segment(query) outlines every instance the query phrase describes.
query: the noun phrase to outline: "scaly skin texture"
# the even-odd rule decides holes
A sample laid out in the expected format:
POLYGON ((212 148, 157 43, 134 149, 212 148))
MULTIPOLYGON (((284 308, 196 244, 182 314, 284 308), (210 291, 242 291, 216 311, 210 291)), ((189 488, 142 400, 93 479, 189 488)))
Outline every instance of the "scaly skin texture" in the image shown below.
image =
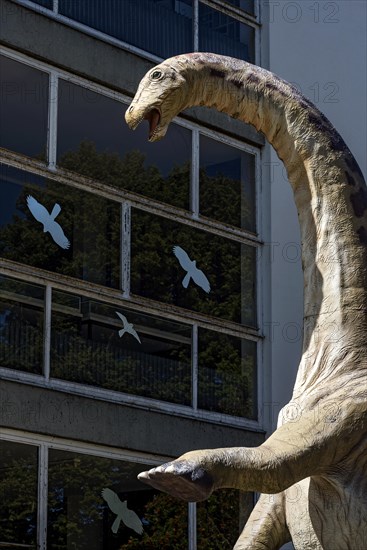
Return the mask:
POLYGON ((266 136, 285 165, 293 191, 300 221, 304 278, 304 328, 303 351, 290 407, 285 414, 280 413, 277 430, 258 448, 213 449, 189 452, 174 461, 141 474, 140 479, 159 489, 189 501, 204 500, 216 489, 228 487, 263 493, 236 545, 235 550, 277 549, 291 539, 297 550, 367 550, 367 198, 367 189, 360 169, 342 139, 324 115, 292 86, 270 72, 242 61, 213 54, 195 53, 170 58, 146 74, 126 114, 126 122, 134 129, 144 117, 151 122, 150 140, 154 141, 163 137, 172 118, 185 108, 196 105, 213 107, 252 125, 266 136))

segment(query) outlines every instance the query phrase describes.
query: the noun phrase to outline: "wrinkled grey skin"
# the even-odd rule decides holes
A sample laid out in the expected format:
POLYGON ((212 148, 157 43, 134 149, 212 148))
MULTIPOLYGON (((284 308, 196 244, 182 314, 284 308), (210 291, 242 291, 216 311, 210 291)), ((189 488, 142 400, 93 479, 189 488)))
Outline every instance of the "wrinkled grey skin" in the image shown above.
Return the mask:
POLYGON ((134 129, 144 117, 151 121, 150 141, 163 138, 171 119, 188 106, 203 105, 215 108, 252 125, 264 134, 286 166, 300 220, 304 282, 304 323, 303 352, 290 406, 280 413, 277 430, 258 448, 224 448, 189 452, 172 462, 140 474, 140 479, 165 492, 188 501, 199 501, 207 498, 213 490, 228 487, 263 493, 235 546, 236 550, 277 549, 291 539, 297 550, 367 550, 367 197, 366 185, 356 161, 337 132, 326 118, 292 86, 266 70, 241 61, 212 54, 195 53, 178 56, 167 60, 146 74, 126 114, 126 122, 134 129))

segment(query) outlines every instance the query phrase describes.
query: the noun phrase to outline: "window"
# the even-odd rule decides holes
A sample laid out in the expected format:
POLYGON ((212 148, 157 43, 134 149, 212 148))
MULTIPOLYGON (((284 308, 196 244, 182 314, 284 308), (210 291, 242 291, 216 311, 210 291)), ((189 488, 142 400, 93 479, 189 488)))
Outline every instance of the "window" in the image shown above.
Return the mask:
MULTIPOLYGON (((63 21, 73 26, 73 21, 82 24, 84 30, 105 39, 112 37, 114 42, 119 41, 129 48, 137 48, 148 56, 162 59, 188 52, 200 50, 226 55, 254 62, 255 58, 255 34, 260 25, 253 20, 257 17, 255 10, 255 0, 216 0, 211 7, 200 0, 97 0, 87 0, 59 0, 54 9, 62 17, 63 21)), ((52 9, 52 0, 39 0, 37 3, 52 9)))
POLYGON ((211 550, 232 550, 251 512, 253 505, 253 495, 250 493, 243 493, 237 490, 226 489, 215 492, 206 502, 197 503, 197 548, 211 550))
POLYGON ((42 374, 43 356, 43 328, 44 306, 44 289, 39 286, 0 276, 0 367, 8 368, 38 374, 42 374))
POLYGON ((252 63, 255 63, 255 32, 254 28, 241 22, 238 20, 210 7, 200 2, 199 7, 199 51, 212 52, 245 60, 252 63))
POLYGON ((0 105, 0 146, 42 160, 46 159, 48 112, 48 94, 49 78, 47 73, 0 55, 0 94, 1 98, 0 105))
POLYGON ((190 184, 191 131, 176 124, 171 124, 165 140, 151 145, 147 139, 148 131, 144 123, 133 133, 124 122, 124 114, 127 107, 120 102, 72 83, 60 80, 59 87, 58 140, 58 165, 117 187, 122 188, 183 208, 189 208, 190 184))
POLYGON ((131 260, 131 293, 167 303, 172 303, 180 307, 248 325, 256 325, 255 268, 255 251, 252 247, 185 225, 134 209, 132 215, 131 260), (179 257, 175 256, 174 249, 177 245, 181 251, 179 257), (195 273, 199 277, 195 283, 195 273), (182 267, 182 262, 187 268, 182 267))
POLYGON ((186 504, 154 490, 137 480, 137 473, 152 468, 151 464, 136 463, 59 450, 51 449, 49 453, 48 528, 48 548, 52 549, 56 548, 86 550, 112 550, 152 548, 159 548, 164 542, 166 548, 188 549, 187 536, 188 524, 186 504), (176 526, 170 529, 170 525, 176 526))
POLYGON ((112 287, 119 287, 120 281, 119 245, 120 241, 120 209, 118 204, 74 188, 64 186, 58 182, 52 181, 18 169, 2 165, 0 169, 0 202, 5 214, 0 223, 0 255, 5 258, 21 262, 36 267, 112 287))
POLYGON ((176 1, 164 0, 95 0, 91 2, 87 0, 59 0, 59 13, 95 29, 161 57, 168 57, 192 50, 192 9, 191 0, 180 0, 176 1))
POLYGON ((1 473, 0 480, 0 547, 8 548, 12 547, 19 548, 23 547, 37 550, 37 515, 38 465, 38 451, 37 446, 25 445, 0 439, 0 469, 1 473))
POLYGON ((200 213, 206 216, 227 224, 231 224, 244 229, 256 232, 255 179, 255 156, 202 135, 200 135, 200 213))
POLYGON ((51 376, 123 392, 191 406, 191 327, 128 310, 111 306, 82 297, 54 291, 53 296, 51 365, 51 376))
POLYGON ((209 410, 236 416, 243 416, 253 419, 257 418, 256 383, 256 355, 257 347, 255 342, 208 330, 199 327, 198 374, 198 408, 209 410))

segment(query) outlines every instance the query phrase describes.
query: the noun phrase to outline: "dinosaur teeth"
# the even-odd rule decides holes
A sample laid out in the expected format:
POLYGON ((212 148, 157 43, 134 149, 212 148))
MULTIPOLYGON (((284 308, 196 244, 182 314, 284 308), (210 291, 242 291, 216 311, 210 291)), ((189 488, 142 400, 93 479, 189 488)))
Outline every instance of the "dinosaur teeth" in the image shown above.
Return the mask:
POLYGON ((148 112, 144 117, 145 120, 148 120, 149 124, 149 139, 152 139, 154 135, 158 125, 160 121, 161 116, 159 111, 154 108, 148 112))

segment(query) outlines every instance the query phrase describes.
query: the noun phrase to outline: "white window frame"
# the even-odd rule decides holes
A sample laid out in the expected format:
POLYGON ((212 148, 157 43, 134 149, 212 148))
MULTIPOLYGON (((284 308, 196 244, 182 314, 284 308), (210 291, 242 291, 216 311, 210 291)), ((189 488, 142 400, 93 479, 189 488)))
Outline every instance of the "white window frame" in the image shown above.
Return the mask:
POLYGON ((4 259, 0 261, 0 272, 11 277, 46 286, 45 317, 45 347, 43 376, 0 368, 0 377, 21 381, 80 395, 90 395, 119 403, 133 404, 183 416, 223 424, 243 427, 258 431, 264 428, 261 416, 263 405, 263 337, 262 333, 263 277, 265 267, 263 254, 257 254, 256 280, 257 296, 257 315, 259 330, 238 325, 229 321, 211 318, 195 312, 190 312, 190 319, 185 316, 180 308, 151 300, 146 304, 144 299, 137 296, 131 296, 127 282, 130 264, 130 225, 123 222, 130 219, 131 206, 159 216, 254 247, 257 251, 261 250, 263 229, 262 206, 263 199, 260 187, 261 177, 261 149, 176 116, 173 122, 192 131, 191 212, 186 211, 130 192, 124 192, 103 184, 96 183, 77 174, 73 174, 70 178, 59 174, 56 166, 57 138, 58 80, 63 79, 120 102, 125 105, 130 103, 131 98, 123 94, 0 45, 0 54, 50 74, 49 118, 47 150, 49 155, 47 167, 38 161, 34 161, 16 153, 3 153, 2 160, 5 164, 43 176, 109 199, 121 205, 122 226, 124 230, 122 237, 126 249, 121 256, 121 281, 124 286, 120 290, 103 287, 69 277, 51 273, 4 259), (258 342, 257 373, 257 399, 258 421, 197 409, 197 387, 193 390, 191 407, 183 406, 103 389, 50 378, 49 348, 50 344, 51 296, 52 289, 79 294, 128 308, 138 307, 140 311, 169 319, 192 326, 193 341, 192 346, 192 357, 193 381, 197 381, 197 332, 200 327, 258 342), (255 194, 257 235, 245 230, 200 217, 198 197, 199 181, 199 138, 201 134, 255 156, 255 194))

